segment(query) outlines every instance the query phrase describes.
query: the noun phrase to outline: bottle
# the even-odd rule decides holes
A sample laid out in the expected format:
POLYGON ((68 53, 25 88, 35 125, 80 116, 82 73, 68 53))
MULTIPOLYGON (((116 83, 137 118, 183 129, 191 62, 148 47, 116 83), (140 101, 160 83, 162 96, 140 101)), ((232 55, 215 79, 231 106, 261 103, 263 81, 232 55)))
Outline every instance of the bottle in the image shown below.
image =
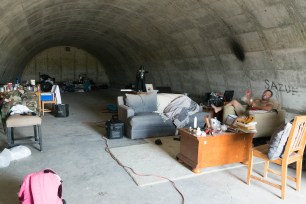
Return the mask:
POLYGON ((14 84, 19 84, 19 78, 20 77, 16 76, 16 83, 14 84))
POLYGON ((202 133, 200 127, 198 127, 196 131, 196 136, 201 136, 202 133))
POLYGON ((194 129, 196 129, 198 127, 197 122, 197 117, 195 115, 194 120, 194 129))

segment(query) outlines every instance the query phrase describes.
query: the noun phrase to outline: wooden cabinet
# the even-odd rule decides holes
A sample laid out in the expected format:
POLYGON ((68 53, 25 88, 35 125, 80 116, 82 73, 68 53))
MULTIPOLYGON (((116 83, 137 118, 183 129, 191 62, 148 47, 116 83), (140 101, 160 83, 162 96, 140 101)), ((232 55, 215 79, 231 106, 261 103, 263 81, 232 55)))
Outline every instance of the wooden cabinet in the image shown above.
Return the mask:
POLYGON ((193 172, 196 173, 200 172, 201 168, 224 165, 226 164, 242 162, 247 162, 249 153, 252 147, 252 139, 255 133, 224 133, 213 136, 197 137, 186 129, 179 129, 181 135, 180 144, 180 152, 177 157, 180 161, 191 167, 193 172))

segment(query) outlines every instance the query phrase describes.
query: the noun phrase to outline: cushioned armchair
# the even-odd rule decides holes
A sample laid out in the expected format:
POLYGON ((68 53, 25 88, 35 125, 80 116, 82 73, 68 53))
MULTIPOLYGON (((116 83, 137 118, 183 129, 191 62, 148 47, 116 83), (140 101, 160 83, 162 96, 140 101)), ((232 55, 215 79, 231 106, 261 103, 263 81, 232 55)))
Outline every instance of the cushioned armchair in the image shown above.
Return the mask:
MULTIPOLYGON (((285 122, 285 114, 286 114, 285 110, 279 109, 276 111, 265 112, 263 111, 249 111, 249 114, 255 117, 255 121, 257 122, 256 127, 257 132, 254 136, 254 138, 261 137, 272 136, 272 135, 277 128, 285 122)), ((229 114, 235 115, 234 107, 232 106, 224 106, 223 111, 223 121, 224 123, 226 119, 229 114)))

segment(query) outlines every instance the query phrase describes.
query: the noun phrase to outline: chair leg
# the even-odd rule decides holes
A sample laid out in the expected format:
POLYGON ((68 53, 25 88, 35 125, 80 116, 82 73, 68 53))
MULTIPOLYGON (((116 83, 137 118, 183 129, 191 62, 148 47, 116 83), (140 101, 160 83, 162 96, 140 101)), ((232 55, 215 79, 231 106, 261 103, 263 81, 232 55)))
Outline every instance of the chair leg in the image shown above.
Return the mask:
POLYGON ((12 137, 11 133, 12 135, 12 131, 11 127, 7 127, 6 130, 7 138, 8 146, 10 147, 12 144, 12 137))
POLYGON ((14 138, 14 127, 11 127, 11 144, 13 145, 15 143, 14 138))
POLYGON ((297 161, 296 164, 296 190, 299 191, 300 191, 301 186, 301 182, 302 166, 302 159, 301 159, 297 161))
POLYGON ((264 170, 264 178, 267 178, 268 171, 269 165, 269 161, 265 161, 264 170))
POLYGON ((285 199, 286 195, 286 191, 287 179, 287 164, 282 164, 281 171, 281 198, 284 199, 285 199))
POLYGON ((42 136, 41 125, 37 125, 39 139, 40 149, 41 152, 43 150, 42 143, 42 136))
POLYGON ((253 166, 253 153, 252 148, 249 153, 248 167, 247 178, 247 184, 250 185, 251 177, 252 170, 253 166))
POLYGON ((42 102, 42 114, 44 117, 44 102, 42 102))
POLYGON ((2 120, 3 127, 4 133, 5 135, 7 130, 7 129, 5 120, 3 118, 2 120))

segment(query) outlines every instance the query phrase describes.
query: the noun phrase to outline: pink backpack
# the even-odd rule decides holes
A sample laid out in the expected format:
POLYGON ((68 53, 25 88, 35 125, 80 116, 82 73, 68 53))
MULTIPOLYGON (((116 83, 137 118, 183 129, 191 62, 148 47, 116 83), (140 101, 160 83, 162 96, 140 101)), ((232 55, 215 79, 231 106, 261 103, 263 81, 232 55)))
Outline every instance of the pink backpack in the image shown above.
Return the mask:
POLYGON ((31 173, 26 176, 25 177, 21 186, 18 194, 19 204, 65 204, 65 202, 62 198, 62 183, 61 179, 53 170, 49 169, 44 169, 43 171, 35 173, 31 173))

